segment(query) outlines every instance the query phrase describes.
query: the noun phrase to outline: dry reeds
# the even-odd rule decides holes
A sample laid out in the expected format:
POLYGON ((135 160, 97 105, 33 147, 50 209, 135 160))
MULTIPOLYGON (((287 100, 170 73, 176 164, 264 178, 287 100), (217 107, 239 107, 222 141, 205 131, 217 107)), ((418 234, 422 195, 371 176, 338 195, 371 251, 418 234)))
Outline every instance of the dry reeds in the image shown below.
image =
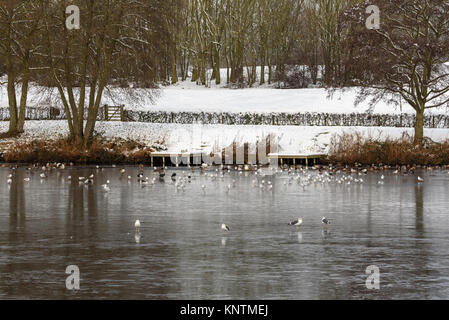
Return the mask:
POLYGON ((11 144, 1 157, 3 161, 13 163, 57 162, 63 163, 86 164, 126 164, 149 163, 150 155, 155 149, 136 141, 120 139, 106 140, 99 137, 95 137, 89 147, 81 147, 65 138, 47 141, 41 140, 24 141, 18 140, 11 144))
POLYGON ((376 164, 399 165, 445 165, 449 164, 449 139, 440 143, 434 142, 426 137, 422 146, 415 145, 412 137, 405 132, 399 139, 387 139, 383 140, 371 138, 367 138, 358 133, 346 133, 332 137, 330 145, 328 160, 336 163, 353 164, 358 163, 364 165, 376 164))

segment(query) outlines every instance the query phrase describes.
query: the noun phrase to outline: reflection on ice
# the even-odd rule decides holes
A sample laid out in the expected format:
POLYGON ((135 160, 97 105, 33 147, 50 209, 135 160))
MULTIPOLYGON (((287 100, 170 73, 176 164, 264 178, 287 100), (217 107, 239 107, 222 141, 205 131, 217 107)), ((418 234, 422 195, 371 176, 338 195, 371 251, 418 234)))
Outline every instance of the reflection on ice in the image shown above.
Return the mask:
POLYGON ((0 169, 0 245, 2 252, 0 259, 0 297, 54 298, 58 299, 70 297, 57 282, 67 264, 78 264, 88 280, 78 294, 79 298, 180 299, 318 299, 374 298, 391 299, 449 298, 449 290, 443 266, 449 265, 447 208, 449 204, 447 193, 449 177, 446 170, 435 171, 432 176, 420 171, 425 183, 417 183, 418 173, 406 175, 387 171, 377 173, 342 170, 268 169, 245 172, 224 166, 189 169, 162 169, 126 167, 126 174, 120 175, 122 167, 99 169, 91 168, 70 168, 47 171, 47 178, 40 180, 38 170, 16 169, 11 183, 7 183, 11 169, 0 169), (403 285, 372 293, 364 290, 365 268, 374 263, 390 273, 380 279, 394 279, 403 285), (305 222, 298 228, 287 225, 299 217, 305 222), (91 177, 95 172, 92 183, 85 185, 80 177, 91 177), (331 222, 327 229, 322 226, 323 213, 331 222), (231 232, 219 230, 222 221, 231 227, 231 232), (135 234, 136 218, 145 226, 135 234), (36 281, 25 281, 25 277, 32 276, 36 281), (172 178, 160 179, 161 174, 172 178), (178 186, 183 192, 174 192, 178 186), (104 184, 111 190, 105 192, 104 184))

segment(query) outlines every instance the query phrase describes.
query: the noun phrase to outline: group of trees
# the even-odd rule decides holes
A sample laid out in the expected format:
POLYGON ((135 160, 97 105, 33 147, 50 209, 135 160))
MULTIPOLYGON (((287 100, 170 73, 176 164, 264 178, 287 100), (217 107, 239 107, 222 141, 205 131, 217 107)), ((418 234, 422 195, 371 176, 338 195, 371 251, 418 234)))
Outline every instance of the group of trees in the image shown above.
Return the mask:
POLYGON ((179 4, 179 28, 173 33, 172 72, 166 75, 166 80, 176 84, 179 78, 186 80, 189 70, 189 65, 193 69, 192 80, 202 85, 208 85, 209 81, 214 81, 218 84, 224 82, 219 73, 220 68, 227 68, 226 83, 253 86, 257 81, 261 84, 265 84, 265 77, 261 76, 257 79, 256 66, 260 66, 262 71, 268 70, 268 83, 285 80, 288 65, 299 64, 305 66, 313 83, 317 83, 320 65, 326 65, 324 76, 329 81, 340 72, 342 49, 341 45, 347 35, 347 30, 340 22, 341 15, 348 8, 362 1, 358 0, 181 0, 179 4), (213 70, 209 75, 205 72, 209 69, 213 70))
POLYGON ((221 67, 227 67, 227 84, 252 86, 257 80, 256 66, 260 66, 262 71, 258 80, 261 85, 265 82, 264 71, 268 68, 268 82, 276 81, 288 86, 302 87, 319 82, 325 87, 339 87, 356 86, 360 88, 358 101, 370 98, 373 105, 380 99, 386 99, 393 104, 408 103, 416 112, 415 142, 421 144, 423 139, 423 122, 425 110, 449 105, 449 1, 444 0, 235 0, 184 0, 179 5, 180 27, 173 37, 172 73, 166 78, 175 84, 180 76, 185 81, 190 65, 193 70, 192 80, 202 85, 208 85, 208 81, 222 82, 219 72, 221 67), (379 10, 377 20, 383 21, 378 28, 367 28, 366 20, 370 17, 365 10, 374 4, 379 10), (213 70, 209 78, 206 72, 208 68, 213 70), (179 72, 177 66, 183 66, 179 72), (246 78, 243 71, 246 67, 246 78))
POLYGON ((293 87, 302 87, 317 83, 329 87, 359 86, 360 98, 373 97, 373 103, 380 98, 390 98, 391 102, 406 101, 416 110, 417 118, 416 141, 421 143, 423 134, 422 125, 424 110, 449 104, 449 71, 445 62, 449 61, 449 2, 445 0, 199 0, 56 0, 52 1, 30 0, 1 0, 0 5, 0 75, 5 72, 11 118, 9 135, 23 131, 28 88, 31 81, 57 89, 68 119, 70 136, 86 144, 92 136, 102 96, 108 86, 155 88, 158 83, 174 84, 189 77, 199 85, 209 85, 211 81, 237 86, 249 86, 266 83, 264 74, 267 70, 269 83, 276 82, 293 87), (368 15, 364 9, 373 3, 380 8, 381 27, 374 30, 367 29, 365 23, 368 15), (66 27, 67 14, 66 9, 71 4, 80 8, 80 29, 71 30, 66 27), (220 68, 227 69, 226 79, 222 79, 220 68), (257 71, 257 67, 262 68, 261 77, 257 71))
POLYGON ((31 70, 38 45, 38 38, 37 34, 40 27, 40 20, 42 16, 41 7, 36 1, 18 3, 11 1, 5 1, 0 7, 0 57, 3 67, 4 72, 7 76, 7 88, 10 116, 10 133, 22 132, 24 126, 28 89, 31 76, 31 70))
MULTIPOLYGON (((192 80, 202 85, 207 85, 209 81, 215 81, 218 85, 226 79, 221 79, 220 68, 228 69, 226 83, 253 85, 256 81, 256 66, 268 67, 270 83, 276 66, 282 66, 289 53, 298 37, 300 18, 304 0, 185 0, 181 1, 180 17, 183 26, 175 36, 179 41, 175 41, 176 53, 176 64, 182 66, 180 72, 174 72, 171 76, 171 82, 176 84, 179 75, 183 80, 188 76, 189 66, 193 69, 192 80), (247 76, 244 80, 244 67, 247 72, 247 76), (208 75, 206 71, 212 68, 212 73, 208 75)), ((261 77, 259 81, 263 85, 265 77, 261 77)))
POLYGON ((93 135, 96 120, 103 95, 108 86, 128 87, 132 85, 154 89, 159 78, 158 71, 160 63, 166 56, 170 31, 166 23, 177 13, 166 0, 143 1, 129 0, 106 0, 102 1, 84 0, 75 1, 61 0, 50 1, 32 0, 3 0, 0 4, 0 65, 4 66, 6 77, 10 116, 10 125, 8 135, 14 135, 23 131, 28 89, 31 81, 50 87, 56 88, 66 114, 71 138, 78 143, 88 144, 93 135), (70 14, 79 14, 80 28, 68 28, 67 24, 70 14), (66 9, 75 4, 79 10, 72 12, 66 9))

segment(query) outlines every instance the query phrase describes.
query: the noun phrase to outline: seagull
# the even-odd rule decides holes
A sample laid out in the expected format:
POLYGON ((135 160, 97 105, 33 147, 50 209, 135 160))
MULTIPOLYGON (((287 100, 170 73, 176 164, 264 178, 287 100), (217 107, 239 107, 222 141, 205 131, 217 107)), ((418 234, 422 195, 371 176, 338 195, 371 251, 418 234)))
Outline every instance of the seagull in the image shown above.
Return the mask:
POLYGON ((221 229, 226 232, 229 231, 230 231, 230 229, 227 225, 223 223, 221 226, 221 229))
POLYGON ((299 227, 303 222, 302 218, 298 218, 297 220, 291 221, 288 225, 299 227))
POLYGON ((148 179, 149 178, 144 178, 144 177, 143 173, 139 173, 137 176, 138 180, 138 182, 143 183, 147 181, 148 179))
POLYGON ((324 217, 322 217, 322 221, 321 219, 323 226, 326 226, 330 224, 330 220, 328 218, 324 217))
POLYGON ((141 225, 140 220, 136 220, 135 223, 136 233, 139 233, 139 229, 141 225))
POLYGON ((45 174, 46 173, 41 173, 40 176, 40 178, 44 178, 43 179, 47 177, 45 174))
POLYGON ((417 182, 424 182, 424 179, 419 176, 418 176, 417 180, 419 181, 417 182))

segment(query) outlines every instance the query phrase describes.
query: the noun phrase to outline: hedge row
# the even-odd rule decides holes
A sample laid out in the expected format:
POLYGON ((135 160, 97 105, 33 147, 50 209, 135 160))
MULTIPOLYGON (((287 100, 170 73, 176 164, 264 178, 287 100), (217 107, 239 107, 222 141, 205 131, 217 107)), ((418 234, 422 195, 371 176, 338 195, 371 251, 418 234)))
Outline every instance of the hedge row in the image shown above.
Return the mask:
MULTIPOLYGON (((412 114, 399 114, 395 115, 383 114, 357 113, 344 114, 326 113, 264 113, 260 114, 254 113, 228 113, 198 112, 180 112, 176 113, 159 111, 160 112, 142 111, 127 111, 126 116, 129 121, 165 123, 194 124, 192 123, 209 124, 246 125, 283 125, 306 126, 372 126, 395 127, 414 127, 416 117, 412 114)), ((432 128, 449 128, 449 116, 443 115, 427 115, 425 118, 425 127, 432 128)))
MULTIPOLYGON (((51 107, 47 108, 41 107, 38 108, 34 107, 27 107, 25 117, 26 120, 66 120, 65 111, 57 108, 51 107)), ((5 121, 9 120, 9 108, 0 108, 0 121, 5 121)), ((104 109, 105 108, 101 107, 99 113, 98 120, 104 120, 104 109)), ((85 112, 85 118, 87 118, 87 109, 85 112)))
MULTIPOLYGON (((176 112, 178 113, 159 111, 132 111, 126 110, 125 115, 127 121, 140 122, 163 123, 192 124, 196 123, 203 124, 249 125, 283 125, 306 126, 372 126, 395 127, 413 127, 415 123, 415 116, 412 114, 381 114, 359 113, 342 114, 332 113, 248 113, 206 112, 176 112)), ((62 110, 35 108, 27 108, 26 120, 30 120, 65 119, 65 115, 62 110)), ((425 128, 449 128, 449 115, 426 115, 424 121, 425 128)), ((9 120, 9 115, 8 109, 0 108, 0 120, 9 120)), ((104 110, 100 110, 98 120, 104 120, 104 110)))

